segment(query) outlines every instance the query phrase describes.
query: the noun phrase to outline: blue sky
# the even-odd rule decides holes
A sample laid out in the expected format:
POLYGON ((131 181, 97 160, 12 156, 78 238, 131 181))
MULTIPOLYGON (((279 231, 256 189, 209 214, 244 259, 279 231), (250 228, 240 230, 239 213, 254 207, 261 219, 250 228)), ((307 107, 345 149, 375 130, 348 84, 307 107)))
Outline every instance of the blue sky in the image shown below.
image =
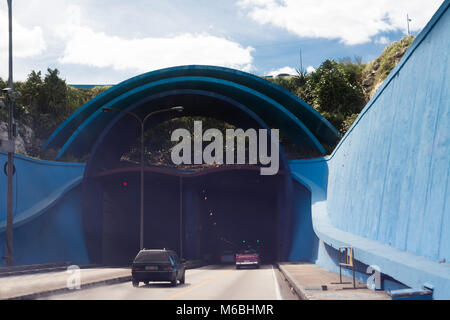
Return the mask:
MULTIPOLYGON (((141 73, 165 67, 187 64, 212 64, 235 68, 261 75, 290 72, 299 67, 300 49, 302 53, 304 68, 315 69, 326 59, 360 56, 366 61, 374 60, 388 43, 399 39, 406 34, 406 15, 410 14, 412 34, 418 34, 444 0, 221 0, 159 0, 13 0, 14 20, 15 79, 23 81, 32 69, 45 71, 47 67, 58 68, 68 83, 87 84, 114 84, 141 73)), ((0 77, 7 78, 7 39, 6 0, 0 4, 0 77)))

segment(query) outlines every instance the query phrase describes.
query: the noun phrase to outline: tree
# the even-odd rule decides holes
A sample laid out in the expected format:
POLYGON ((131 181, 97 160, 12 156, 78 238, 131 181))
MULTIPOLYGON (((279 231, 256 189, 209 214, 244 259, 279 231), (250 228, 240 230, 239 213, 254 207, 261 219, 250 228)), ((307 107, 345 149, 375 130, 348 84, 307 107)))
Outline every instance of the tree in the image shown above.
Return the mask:
POLYGON ((343 123, 346 118, 361 111, 366 102, 364 94, 360 83, 362 67, 348 62, 339 63, 333 60, 326 60, 316 71, 311 74, 306 84, 306 91, 310 93, 310 98, 314 107, 326 117, 336 128, 341 129, 343 123))

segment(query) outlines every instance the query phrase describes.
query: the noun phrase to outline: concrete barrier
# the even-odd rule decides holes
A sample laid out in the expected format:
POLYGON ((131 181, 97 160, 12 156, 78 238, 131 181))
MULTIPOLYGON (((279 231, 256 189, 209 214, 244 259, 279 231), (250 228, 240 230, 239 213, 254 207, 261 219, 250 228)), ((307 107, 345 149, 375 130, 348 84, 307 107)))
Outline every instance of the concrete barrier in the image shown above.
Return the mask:
MULTIPOLYGON (((24 266, 9 268, 2 268, 5 275, 0 280, 0 299, 15 300, 28 300, 41 298, 72 291, 74 290, 67 287, 67 281, 68 275, 61 271, 65 271, 70 264, 69 262, 56 263, 41 265, 24 266), (32 277, 32 273, 40 273, 40 276, 32 277)), ((101 268, 91 265, 80 266, 81 277, 80 290, 99 286, 108 285, 131 281, 131 270, 128 268, 101 268)), ((190 260, 186 262, 186 269, 195 269, 206 265, 205 261, 199 260, 190 260)))

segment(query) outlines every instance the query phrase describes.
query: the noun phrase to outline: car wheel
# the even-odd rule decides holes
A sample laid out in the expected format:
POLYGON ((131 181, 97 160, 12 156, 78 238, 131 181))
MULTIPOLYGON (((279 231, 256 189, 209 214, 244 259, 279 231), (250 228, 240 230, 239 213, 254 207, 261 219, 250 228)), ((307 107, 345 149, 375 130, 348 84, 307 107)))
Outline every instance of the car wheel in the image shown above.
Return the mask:
POLYGON ((181 279, 180 278, 180 283, 183 284, 185 283, 185 272, 183 272, 183 275, 181 279))
POLYGON ((147 285, 149 284, 149 281, 144 281, 144 284, 147 285))
POLYGON ((177 279, 176 279, 172 281, 171 280, 171 285, 174 287, 178 286, 177 285, 177 279))
POLYGON ((236 269, 240 269, 240 266, 236 265, 236 269))
POLYGON ((138 287, 139 286, 139 282, 137 281, 132 281, 133 288, 134 287, 138 287))

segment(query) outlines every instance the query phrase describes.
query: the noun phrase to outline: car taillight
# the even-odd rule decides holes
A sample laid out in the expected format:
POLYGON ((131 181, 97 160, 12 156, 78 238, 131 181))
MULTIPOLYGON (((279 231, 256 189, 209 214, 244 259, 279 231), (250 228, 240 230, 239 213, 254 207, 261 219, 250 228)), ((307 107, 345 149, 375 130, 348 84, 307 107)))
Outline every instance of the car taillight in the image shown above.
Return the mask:
POLYGON ((132 266, 132 270, 140 271, 145 269, 144 268, 143 266, 142 266, 132 266))
POLYGON ((165 271, 170 271, 174 268, 173 267, 172 265, 167 265, 169 266, 162 266, 161 265, 160 270, 165 271))

